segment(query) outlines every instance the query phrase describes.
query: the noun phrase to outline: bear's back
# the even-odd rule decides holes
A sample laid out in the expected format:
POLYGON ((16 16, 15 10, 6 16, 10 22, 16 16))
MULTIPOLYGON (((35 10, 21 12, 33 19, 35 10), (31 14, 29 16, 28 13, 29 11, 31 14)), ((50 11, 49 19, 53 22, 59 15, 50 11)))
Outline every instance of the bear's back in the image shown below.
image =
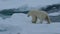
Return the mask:
POLYGON ((42 13, 42 15, 46 14, 47 16, 48 13, 44 11, 40 10, 30 10, 29 13, 34 14, 41 15, 42 13))

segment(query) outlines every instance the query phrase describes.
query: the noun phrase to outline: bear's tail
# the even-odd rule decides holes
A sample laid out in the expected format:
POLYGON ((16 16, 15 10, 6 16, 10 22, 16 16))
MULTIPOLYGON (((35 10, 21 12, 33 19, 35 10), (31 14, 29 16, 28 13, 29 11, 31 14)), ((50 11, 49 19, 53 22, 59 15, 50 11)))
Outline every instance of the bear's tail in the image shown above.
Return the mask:
POLYGON ((46 19, 48 23, 49 25, 51 21, 50 20, 49 16, 46 16, 46 19))

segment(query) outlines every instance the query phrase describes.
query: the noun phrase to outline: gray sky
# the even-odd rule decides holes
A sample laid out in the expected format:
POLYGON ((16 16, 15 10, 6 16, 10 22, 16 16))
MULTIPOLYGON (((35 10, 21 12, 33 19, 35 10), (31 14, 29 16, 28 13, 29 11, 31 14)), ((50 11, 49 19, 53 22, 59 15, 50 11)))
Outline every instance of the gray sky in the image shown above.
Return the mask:
POLYGON ((27 5, 30 7, 32 7, 43 6, 52 4, 59 3, 60 1, 60 0, 0 0, 0 11, 2 9, 15 8, 19 7, 26 4, 27 5))

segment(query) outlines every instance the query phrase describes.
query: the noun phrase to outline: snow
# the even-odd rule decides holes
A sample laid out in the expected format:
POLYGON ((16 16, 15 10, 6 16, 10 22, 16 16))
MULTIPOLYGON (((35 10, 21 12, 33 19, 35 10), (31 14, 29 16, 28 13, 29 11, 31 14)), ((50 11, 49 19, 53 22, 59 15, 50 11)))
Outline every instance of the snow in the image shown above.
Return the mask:
MULTIPOLYGON (((32 18, 31 17, 27 17, 27 14, 17 13, 19 14, 15 14, 13 15, 9 18, 5 19, 4 20, 0 18, 0 34, 60 34, 60 22, 57 22, 55 23, 56 22, 52 23, 51 21, 51 24, 46 24, 45 22, 42 24, 41 25, 38 21, 37 24, 33 24, 31 21, 32 18)), ((0 10, 5 9, 16 8, 20 7, 24 5, 28 5, 28 7, 39 7, 37 8, 44 6, 53 4, 60 3, 60 0, 0 0, 0 10)), ((58 13, 56 14, 55 12, 53 16, 56 15, 60 14, 58 13)), ((7 16, 1 15, 0 16, 2 16, 3 18, 7 16)), ((52 12, 51 16, 53 14, 52 12)), ((8 17, 9 17, 9 16, 8 15, 8 17)))
POLYGON ((8 18, 4 20, 2 19, 0 19, 0 34, 60 34, 60 23, 58 22, 54 23, 56 22, 52 23, 51 21, 51 24, 42 23, 44 24, 42 24, 38 23, 40 24, 35 24, 31 23, 31 17, 27 17, 27 14, 17 13, 19 14, 15 14, 10 17, 12 18, 8 18))
POLYGON ((60 12, 56 12, 48 14, 50 16, 59 16, 60 14, 60 12))

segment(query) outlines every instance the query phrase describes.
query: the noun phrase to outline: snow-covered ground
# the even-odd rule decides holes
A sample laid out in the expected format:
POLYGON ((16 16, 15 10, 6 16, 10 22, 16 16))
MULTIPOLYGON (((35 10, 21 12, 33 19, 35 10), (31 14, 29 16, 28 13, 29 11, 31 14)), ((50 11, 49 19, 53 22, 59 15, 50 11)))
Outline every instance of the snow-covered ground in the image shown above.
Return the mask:
POLYGON ((48 14, 50 16, 56 16, 60 15, 60 11, 59 11, 57 12, 56 12, 48 14))
MULTIPOLYGON (((31 17, 27 17, 27 15, 25 14, 15 14, 10 17, 12 18, 8 18, 4 20, 0 18, 0 34, 60 34, 60 23, 56 22, 57 23, 52 23, 51 21, 51 24, 46 24, 45 22, 42 24, 41 25, 38 21, 37 24, 32 24, 31 21, 31 17), (39 23, 39 24, 38 25, 38 23, 39 23)), ((35 7, 38 8, 36 7, 40 8, 40 7, 53 4, 60 3, 60 0, 0 0, 0 10, 5 9, 16 8, 20 7, 24 5, 28 5, 30 7, 35 7)), ((50 14, 51 15, 54 13, 50 14)), ((58 16, 58 13, 57 14, 58 16)), ((3 15, 2 16, 3 18, 3 15)))
POLYGON ((12 18, 8 18, 4 20, 0 18, 0 34, 60 34, 60 23, 56 22, 57 23, 52 23, 51 21, 51 24, 45 24, 47 23, 39 24, 41 23, 37 24, 32 24, 31 21, 31 17, 27 17, 27 14, 26 14, 18 13, 20 14, 15 14, 10 17, 12 18))

